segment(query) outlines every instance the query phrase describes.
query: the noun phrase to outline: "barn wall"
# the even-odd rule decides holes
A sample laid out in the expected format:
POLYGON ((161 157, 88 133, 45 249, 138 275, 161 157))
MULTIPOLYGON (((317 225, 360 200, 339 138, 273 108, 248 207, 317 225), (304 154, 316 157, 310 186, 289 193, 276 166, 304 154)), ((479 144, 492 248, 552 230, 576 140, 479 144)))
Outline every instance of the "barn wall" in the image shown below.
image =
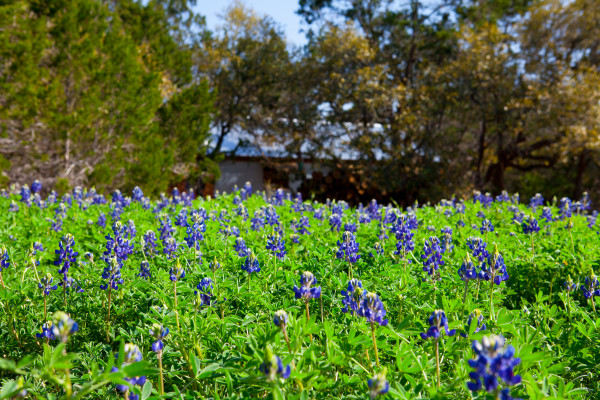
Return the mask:
POLYGON ((232 192, 235 185, 237 185, 240 189, 247 181, 251 182, 253 189, 261 191, 265 189, 263 167, 259 162, 253 161, 225 160, 220 163, 221 176, 215 186, 215 190, 222 192, 232 192))

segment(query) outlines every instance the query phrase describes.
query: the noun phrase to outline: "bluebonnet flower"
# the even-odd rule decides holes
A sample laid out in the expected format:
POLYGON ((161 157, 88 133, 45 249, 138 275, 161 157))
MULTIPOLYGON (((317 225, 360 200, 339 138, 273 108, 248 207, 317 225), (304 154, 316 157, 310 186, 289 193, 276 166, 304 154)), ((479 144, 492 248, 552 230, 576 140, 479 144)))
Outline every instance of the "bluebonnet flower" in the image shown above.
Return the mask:
POLYGON ((583 192, 582 197, 580 201, 582 209, 583 210, 589 210, 591 207, 591 201, 588 192, 583 192))
MULTIPOLYGON (((234 205, 238 205, 241 204, 242 200, 241 196, 235 195, 233 199, 233 203, 234 205)), ((243 188, 242 190, 244 193, 245 195, 245 192, 243 188)))
MULTIPOLYGON (((128 383, 127 385, 117 384, 116 387, 117 390, 122 393, 126 393, 126 397, 130 400, 139 400, 139 395, 129 392, 130 387, 137 386, 143 386, 146 381, 146 376, 137 376, 139 377, 126 378, 122 378, 128 383)), ((142 356, 141 352, 137 346, 131 343, 127 343, 124 347, 124 357, 122 367, 138 362, 142 361, 142 356)), ((120 369, 115 366, 111 370, 111 372, 116 372, 120 369)), ((118 359, 118 354, 114 357, 118 359)))
POLYGON ((374 245, 375 253, 380 256, 384 254, 384 249, 380 242, 376 242, 374 245))
POLYGON ((156 245, 157 247, 155 231, 149 230, 142 236, 141 242, 141 246, 143 251, 146 256, 154 257, 156 253, 156 245))
POLYGON ((197 307, 208 306, 212 304, 211 300, 213 295, 211 291, 213 288, 213 283, 211 279, 205 276, 196 287, 198 289, 194 291, 194 294, 197 298, 197 307))
POLYGON ((559 215, 561 220, 565 218, 571 218, 572 216, 572 201, 568 198, 567 197, 563 197, 560 201, 559 206, 559 215))
POLYGON ((426 240, 424 246, 423 253, 421 257, 423 261, 423 271, 427 272, 430 276, 434 276, 439 267, 445 263, 442 259, 442 250, 440 246, 440 242, 438 238, 434 236, 430 236, 428 240, 426 240))
POLYGON ((233 236, 236 237, 240 236, 240 231, 238 227, 234 226, 222 226, 224 227, 219 230, 225 237, 233 236))
POLYGON ((467 386, 471 391, 476 392, 484 388, 487 392, 495 395, 497 399, 507 400, 512 399, 509 388, 499 389, 500 380, 509 386, 515 385, 521 382, 521 376, 514 374, 514 368, 520 363, 520 359, 514 357, 515 353, 514 347, 509 345, 503 352, 505 341, 504 337, 497 335, 491 335, 489 336, 484 336, 481 342, 474 340, 472 346, 473 350, 478 358, 468 360, 469 365, 475 370, 469 374, 473 382, 468 382, 467 386))
POLYGON ((323 208, 318 208, 320 209, 316 209, 313 213, 313 218, 317 220, 322 221, 323 217, 323 208))
POLYGON ((492 232, 494 231, 494 227, 492 223, 487 219, 484 219, 480 228, 479 229, 482 235, 483 234, 487 232, 492 232))
POLYGON ((106 226, 106 216, 104 213, 100 213, 97 220, 97 225, 103 228, 106 226))
POLYGON ((84 290, 81 286, 78 281, 70 277, 68 277, 66 281, 62 282, 59 283, 60 287, 64 285, 64 288, 68 291, 74 291, 78 293, 80 293, 84 292, 84 290))
POLYGON ((15 213, 19 211, 19 207, 17 203, 13 200, 11 200, 10 205, 8 211, 11 212, 15 212, 15 213))
POLYGON ((113 229, 114 238, 109 234, 105 237, 107 240, 105 253, 104 251, 103 258, 108 264, 113 254, 118 263, 120 268, 127 259, 129 255, 133 254, 134 244, 130 241, 127 229, 120 221, 116 221, 113 225, 112 229, 113 229))
POLYGON ((31 186, 31 192, 35 193, 39 193, 41 191, 42 187, 42 183, 39 180, 35 179, 31 186))
POLYGON ((600 296, 600 284, 593 270, 592 270, 589 276, 585 277, 585 283, 580 286, 585 298, 588 299, 592 298, 595 296, 600 296))
POLYGON ((255 231, 260 231, 263 227, 265 223, 265 216, 263 210, 257 210, 254 212, 254 216, 255 217, 251 218, 251 229, 255 231))
POLYGON ((543 206, 544 202, 544 198, 543 197, 540 193, 536 193, 536 195, 530 199, 529 206, 535 214, 537 207, 542 206, 543 206))
POLYGON ((507 192, 508 191, 503 190, 500 195, 496 196, 495 202, 509 202, 510 200, 510 198, 507 192))
POLYGON ((275 225, 279 226, 279 217, 275 209, 272 205, 268 205, 265 211, 265 219, 267 224, 271 226, 275 225))
POLYGON ((0 249, 0 271, 1 273, 2 269, 7 269, 10 265, 10 257, 7 248, 3 245, 0 249))
POLYGON ((471 280, 479 279, 480 276, 476 268, 470 258, 468 254, 465 259, 461 266, 458 270, 458 274, 462 281, 466 283, 471 280))
POLYGON ((342 300, 343 307, 342 310, 344 313, 348 312, 352 315, 358 312, 358 309, 366 292, 363 290, 363 286, 361 281, 357 279, 351 279, 347 285, 347 290, 340 291, 344 297, 342 300))
POLYGON ((493 280, 496 285, 500 285, 502 281, 505 281, 509 279, 506 266, 502 255, 495 249, 494 253, 489 255, 486 261, 482 266, 483 275, 483 279, 487 281, 493 280))
POLYGON ((476 217, 483 219, 485 219, 485 213, 484 215, 483 211, 479 211, 476 213, 476 217))
POLYGON ((596 210, 594 210, 591 214, 587 216, 587 224, 588 228, 593 229, 593 228, 596 223, 599 212, 596 210))
POLYGON ((352 233, 347 231, 344 232, 342 240, 337 240, 338 250, 335 256, 339 259, 342 259, 353 264, 357 262, 361 257, 358 253, 359 245, 356 241, 355 235, 352 233))
POLYGON ((42 339, 40 338, 45 338, 49 340, 53 340, 57 339, 54 336, 52 326, 52 321, 48 321, 42 325, 42 332, 40 333, 36 333, 36 337, 42 339))
POLYGON ((336 230, 338 233, 340 229, 342 222, 340 215, 333 213, 329 218, 329 223, 332 231, 336 230))
POLYGON ((273 197, 272 202, 273 205, 279 206, 283 205, 285 195, 284 191, 280 188, 281 189, 277 189, 273 197))
POLYGON ((134 221, 130 219, 129 219, 126 226, 125 225, 125 229, 129 237, 129 238, 134 239, 137 233, 137 232, 134 221))
POLYGON ((372 324, 376 323, 382 326, 386 326, 388 323, 388 319, 384 319, 386 312, 385 308, 382 302, 377 294, 372 292, 368 292, 362 297, 361 302, 357 311, 358 315, 365 318, 368 322, 372 324))
POLYGON ((298 221, 294 221, 293 226, 293 228, 297 234, 301 235, 310 234, 310 231, 307 229, 310 228, 310 222, 307 216, 301 216, 299 220, 298 221))
POLYGON ((577 285, 572 279, 570 275, 567 280, 563 283, 564 288, 565 286, 565 291, 568 293, 577 289, 577 285))
POLYGON ((540 228, 538 224, 538 222, 533 216, 529 216, 529 217, 524 219, 522 223, 523 232, 526 234, 531 234, 539 232, 540 228))
POLYGON ((344 231, 354 233, 358 232, 357 231, 357 227, 355 223, 346 223, 344 226, 344 231))
POLYGON ((51 220, 51 229, 56 232, 60 232, 62 230, 62 226, 63 220, 59 217, 58 216, 55 220, 51 220))
POLYGON ((179 261, 177 258, 176 265, 170 269, 170 279, 172 282, 176 282, 179 280, 183 279, 185 276, 185 271, 181 265, 179 261))
POLYGON ((135 201, 140 202, 143 200, 144 196, 143 191, 137 186, 133 188, 132 195, 132 200, 135 201))
POLYGON ((72 265, 76 264, 78 252, 74 251, 74 247, 75 241, 73 235, 67 234, 63 236, 59 244, 59 249, 55 250, 55 254, 59 257, 54 261, 54 265, 60 267, 58 272, 63 275, 63 282, 60 283, 61 286, 67 284, 68 274, 69 270, 72 265))
POLYGON ((377 199, 372 199, 367 208, 367 213, 373 221, 374 220, 379 220, 381 219, 381 215, 379 213, 380 207, 376 200, 377 199))
POLYGON ((290 239, 293 243, 298 244, 299 242, 300 237, 299 235, 295 233, 291 233, 289 236, 290 239))
POLYGON ((285 379, 289 378, 291 371, 290 365, 284 366, 281 359, 277 356, 273 354, 271 348, 268 346, 264 356, 263 362, 259 367, 261 372, 265 374, 266 379, 271 382, 276 381, 278 378, 285 379))
POLYGON ((249 274, 256 272, 260 272, 261 268, 260 270, 259 262, 256 256, 252 253, 250 255, 246 257, 244 262, 241 267, 241 269, 245 271, 249 274))
POLYGON ((30 204, 31 196, 31 192, 28 186, 26 184, 22 186, 21 187, 20 193, 21 197, 20 201, 28 205, 30 204))
POLYGON ((475 328, 474 333, 476 333, 482 330, 486 330, 486 324, 483 322, 484 318, 482 312, 478 309, 474 309, 472 313, 469 315, 465 329, 465 333, 461 333, 461 337, 467 337, 470 331, 473 320, 475 320, 477 324, 475 328))
POLYGON ((38 251, 41 252, 45 251, 44 250, 44 248, 41 242, 37 241, 32 244, 33 254, 33 255, 37 254, 38 251))
POLYGON ((235 243, 234 248, 236 252, 237 252, 239 257, 246 257, 250 255, 250 250, 247 248, 246 243, 244 239, 240 237, 237 237, 235 243))
POLYGON ((151 348, 154 353, 159 353, 163 351, 164 347, 163 339, 169 334, 169 328, 166 328, 159 324, 155 323, 150 330, 150 335, 154 337, 155 341, 152 345, 151 348))
POLYGON ((442 227, 441 232, 443 235, 440 239, 440 245, 443 253, 449 253, 453 251, 454 247, 452 243, 452 232, 453 234, 452 228, 451 228, 447 226, 443 228, 442 227))
POLYGON ((253 190, 251 182, 247 181, 244 185, 243 189, 244 191, 244 195, 245 195, 244 199, 251 196, 253 192, 253 190))
POLYGON ((39 283, 38 284, 38 288, 43 289, 43 296, 45 297, 49 295, 52 290, 57 290, 57 285, 52 285, 53 281, 53 277, 49 272, 47 275, 41 278, 39 283))
POLYGON ((113 221, 119 221, 121 217, 121 215, 124 211, 124 209, 121 203, 116 203, 114 202, 110 204, 111 210, 110 214, 112 218, 113 221))
POLYGON ((360 213, 358 217, 358 220, 360 224, 369 224, 371 221, 371 219, 369 215, 365 213, 360 213))
POLYGON ((489 208, 493 202, 493 198, 489 193, 481 194, 481 192, 477 191, 474 194, 473 201, 474 203, 479 202, 480 202, 485 209, 489 208))
POLYGON ((71 335, 78 331, 78 324, 65 313, 61 311, 58 311, 53 314, 51 330, 52 328, 52 334, 56 340, 58 340, 63 343, 66 343, 71 335))
POLYGON ((544 207, 542 211, 542 213, 541 218, 546 220, 548 223, 553 221, 552 210, 550 207, 544 207))
POLYGON ((455 329, 450 330, 448 326, 448 321, 445 312, 439 309, 434 311, 428 319, 430 327, 426 333, 421 333, 421 338, 425 340, 432 338, 437 340, 440 336, 443 328, 447 336, 451 336, 455 335, 456 331, 455 329))
POLYGON ((166 241, 166 239, 172 236, 175 231, 175 230, 172 225, 170 217, 166 214, 162 214, 159 218, 160 228, 159 226, 160 238, 162 242, 166 241))
POLYGON ((375 374, 372 378, 367 381, 368 386, 370 390, 370 396, 371 400, 375 399, 379 395, 383 395, 388 393, 390 386, 388 380, 387 382, 385 371, 380 373, 375 374))
POLYGON ((209 269, 214 272, 213 273, 217 270, 221 268, 221 264, 215 258, 214 260, 209 262, 209 269))
POLYGON ((288 316, 285 310, 279 310, 274 313, 273 322, 277 327, 279 327, 284 328, 288 323, 288 316))
POLYGON ((186 208, 182 208, 176 218, 175 223, 176 226, 186 227, 190 226, 189 225, 187 221, 188 210, 186 208))
POLYGON ((107 265, 103 270, 102 279, 109 281, 105 284, 99 286, 103 290, 110 288, 118 291, 118 285, 123 284, 123 280, 121 277, 121 266, 118 261, 117 257, 113 256, 107 259, 105 258, 107 265))
POLYGON ((191 226, 188 226, 186 230, 187 234, 185 240, 189 248, 192 248, 199 251, 200 241, 204 240, 203 234, 206 230, 206 226, 203 218, 198 214, 192 214, 192 222, 191 226))
POLYGON ((284 258, 286 254, 285 246, 285 242, 281 236, 277 233, 268 237, 266 249, 269 250, 280 260, 284 258))
POLYGON ((166 256, 168 258, 172 258, 177 250, 178 249, 178 245, 175 238, 173 237, 169 237, 165 239, 164 244, 163 252, 166 256))
POLYGON ((294 286, 293 290, 295 293, 295 299, 303 299, 307 301, 321 297, 321 286, 310 287, 317 284, 317 279, 310 271, 306 271, 301 274, 300 281, 300 287, 294 286))
POLYGON ((149 265, 149 262, 145 260, 141 260, 139 272, 137 276, 138 276, 145 279, 151 278, 152 276, 149 265))
MULTIPOLYGON (((391 232, 395 234, 397 240, 396 247, 397 249, 394 254, 402 256, 403 259, 405 259, 406 253, 410 252, 414 250, 414 242, 413 240, 414 234, 410 228, 408 221, 404 218, 398 218, 395 225, 392 226, 391 232)), ((407 262, 411 263, 412 259, 407 262)))
POLYGON ((467 246, 472 252, 473 257, 477 258, 479 262, 484 262, 488 258, 489 254, 486 249, 487 243, 480 238, 476 237, 471 237, 467 239, 467 246))

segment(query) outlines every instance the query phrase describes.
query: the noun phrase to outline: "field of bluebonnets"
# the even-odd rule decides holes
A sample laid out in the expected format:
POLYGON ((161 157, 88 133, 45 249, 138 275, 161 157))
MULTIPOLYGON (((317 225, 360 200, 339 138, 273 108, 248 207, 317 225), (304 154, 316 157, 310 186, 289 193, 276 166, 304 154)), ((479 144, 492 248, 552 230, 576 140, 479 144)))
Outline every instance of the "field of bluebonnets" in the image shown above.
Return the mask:
POLYGON ((93 399, 308 398, 357 399, 380 398, 525 399, 600 398, 600 386, 596 368, 600 360, 600 331, 594 299, 600 291, 593 267, 598 267, 600 246, 596 216, 586 195, 581 200, 532 198, 475 193, 473 197, 405 208, 374 202, 354 209, 341 201, 316 202, 288 195, 280 190, 271 195, 253 192, 249 184, 235 193, 205 199, 174 191, 171 196, 150 201, 137 187, 129 198, 117 191, 108 199, 92 190, 77 188, 67 195, 40 197, 41 185, 36 183, 3 191, 0 200, 0 290, 1 398, 93 399))

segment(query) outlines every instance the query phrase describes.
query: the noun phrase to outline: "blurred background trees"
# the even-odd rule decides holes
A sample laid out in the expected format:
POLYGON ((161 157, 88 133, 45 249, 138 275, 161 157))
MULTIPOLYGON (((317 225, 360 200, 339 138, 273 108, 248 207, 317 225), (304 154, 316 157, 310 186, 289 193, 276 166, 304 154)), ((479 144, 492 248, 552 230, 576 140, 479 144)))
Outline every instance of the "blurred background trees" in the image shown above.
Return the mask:
POLYGON ((477 189, 496 193, 504 189, 529 196, 540 190, 548 197, 556 193, 578 196, 586 189, 600 195, 600 2, 592 0, 441 0, 400 2, 389 0, 299 0, 298 14, 308 22, 307 45, 298 48, 287 44, 281 26, 237 0, 224 10, 222 24, 211 33, 193 10, 193 1, 0 0, 0 167, 4 183, 46 177, 49 184, 94 185, 102 191, 139 185, 155 194, 183 180, 195 188, 218 178, 218 161, 250 146, 264 153, 267 164, 273 148, 286 157, 317 160, 343 172, 352 198, 393 197, 403 201, 432 200, 477 189))

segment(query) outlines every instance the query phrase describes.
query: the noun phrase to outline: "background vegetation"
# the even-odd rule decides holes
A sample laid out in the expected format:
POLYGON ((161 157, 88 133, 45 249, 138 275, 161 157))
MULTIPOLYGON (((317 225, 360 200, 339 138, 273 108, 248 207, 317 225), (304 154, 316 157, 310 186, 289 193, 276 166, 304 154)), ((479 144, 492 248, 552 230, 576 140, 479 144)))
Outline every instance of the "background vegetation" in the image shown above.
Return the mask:
MULTIPOLYGON (((95 185, 98 190, 129 189, 140 183, 152 195, 184 180, 194 188, 215 180, 227 140, 239 144, 231 154, 250 146, 280 149, 287 156, 317 159, 342 171, 345 198, 393 197, 405 201, 437 199, 478 189, 498 192, 503 188, 529 196, 540 190, 547 198, 557 192, 578 198, 585 189, 600 195, 599 167, 600 85, 600 3, 594 0, 448 0, 399 2, 383 0, 299 0, 298 12, 309 24, 306 47, 290 47, 276 21, 260 16, 241 3, 234 3, 225 11, 222 25, 212 33, 192 10, 193 1, 5 0, 0 1, 0 164, 2 183, 31 181, 42 175, 46 188, 56 184, 59 189, 80 184, 95 185)), ((330 194, 331 185, 306 183, 305 189, 323 196, 330 194)))

